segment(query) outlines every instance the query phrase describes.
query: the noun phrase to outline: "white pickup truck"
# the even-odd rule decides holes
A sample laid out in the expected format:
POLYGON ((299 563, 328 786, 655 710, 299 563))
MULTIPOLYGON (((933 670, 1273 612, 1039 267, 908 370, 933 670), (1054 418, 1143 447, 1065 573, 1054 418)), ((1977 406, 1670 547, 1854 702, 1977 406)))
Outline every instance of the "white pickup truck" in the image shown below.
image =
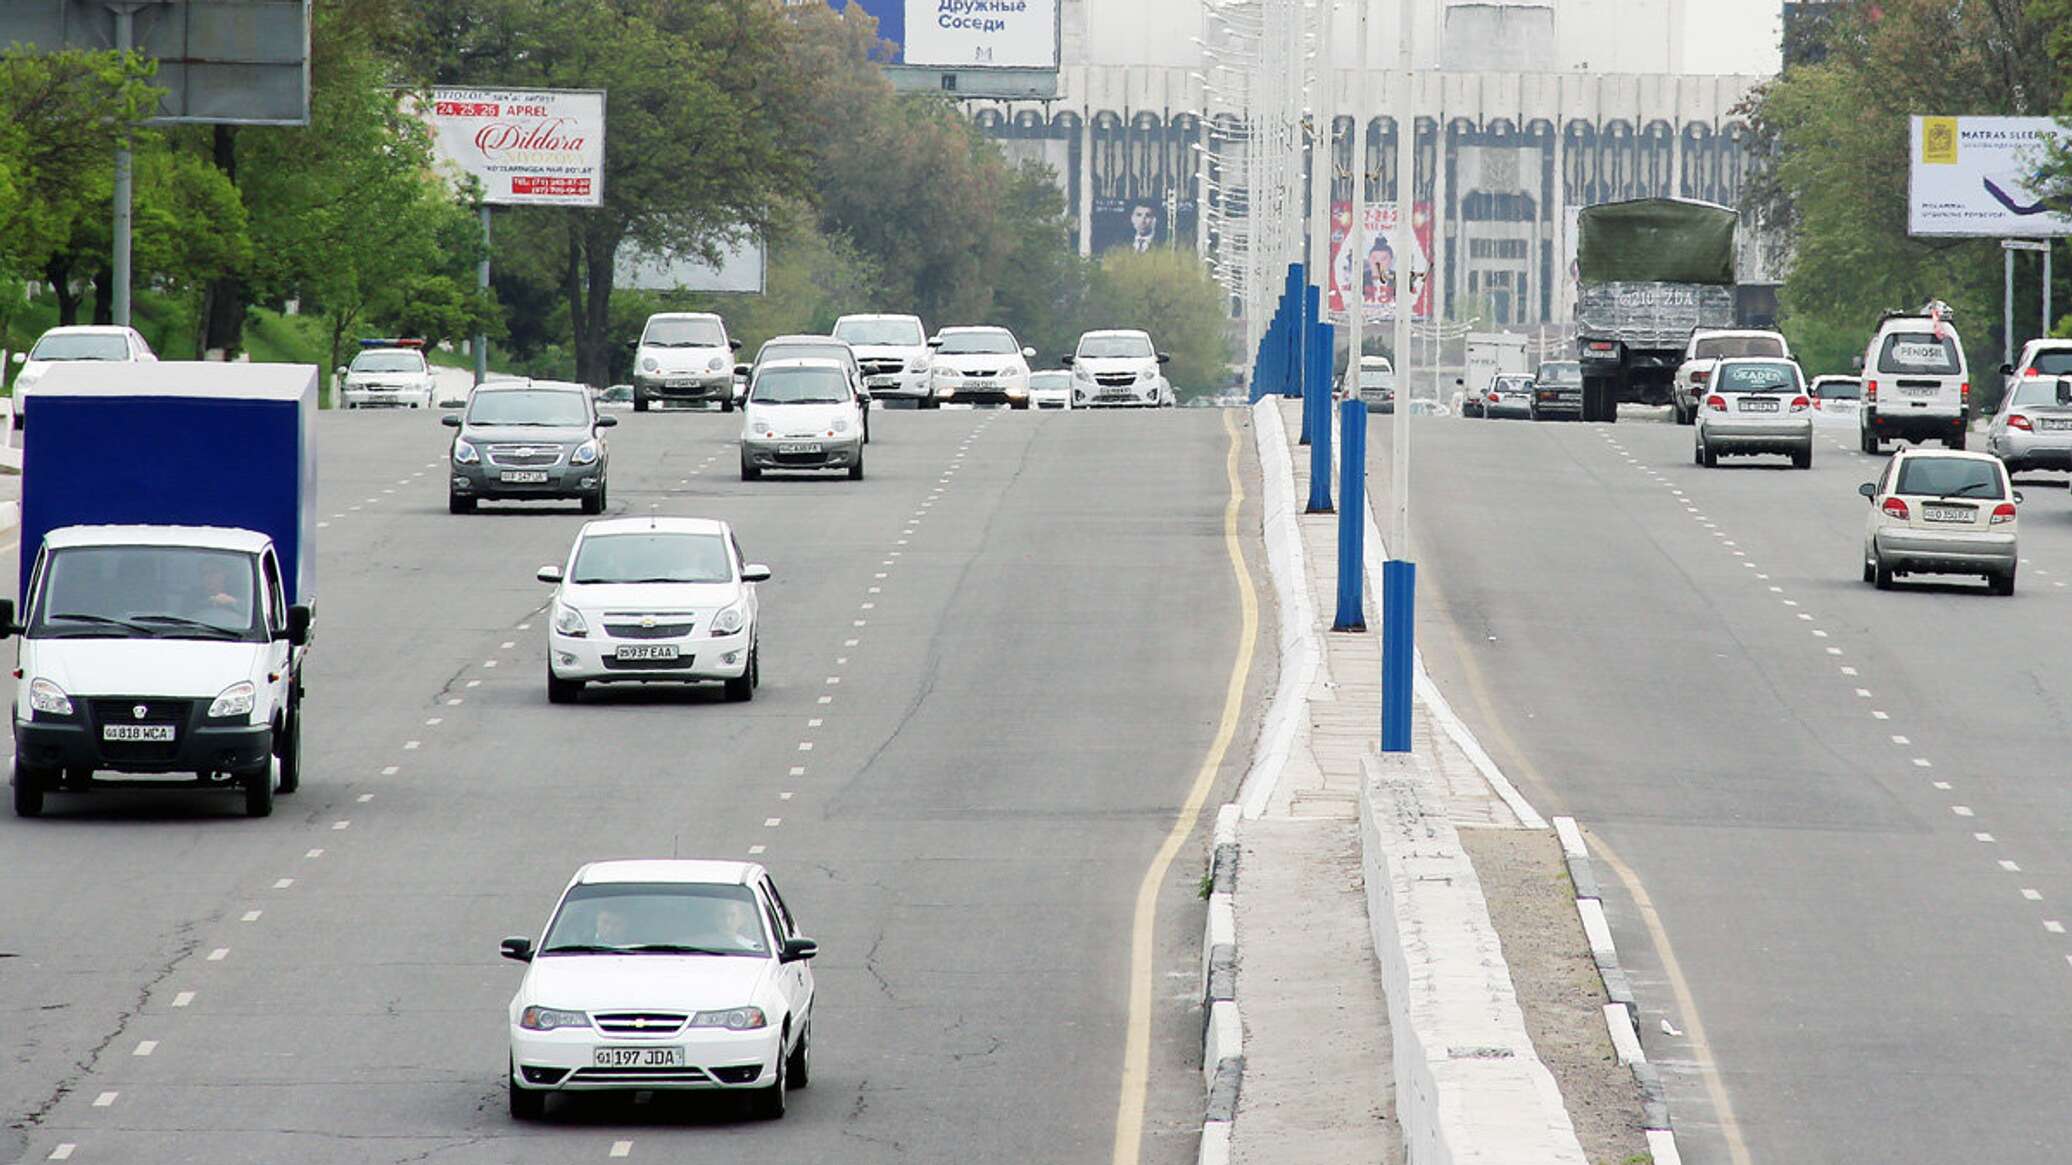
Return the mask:
POLYGON ((1671 401, 1678 425, 1693 425, 1714 370, 1721 359, 1732 357, 1769 357, 1790 358, 1789 345, 1780 332, 1764 330, 1700 330, 1693 333, 1673 382, 1671 401))

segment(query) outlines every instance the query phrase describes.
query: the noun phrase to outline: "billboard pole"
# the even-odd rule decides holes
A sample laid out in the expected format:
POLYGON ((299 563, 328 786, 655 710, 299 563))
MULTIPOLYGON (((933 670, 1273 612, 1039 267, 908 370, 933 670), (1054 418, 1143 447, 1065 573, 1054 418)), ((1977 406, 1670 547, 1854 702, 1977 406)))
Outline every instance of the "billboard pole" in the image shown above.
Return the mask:
POLYGON ((2004 271, 2003 306, 2003 365, 2011 365, 2013 358, 2013 311, 2014 251, 2007 243, 2003 242, 2004 271))
MULTIPOLYGON (((490 286, 491 266, 490 246, 491 242, 491 207, 485 200, 479 208, 483 252, 478 263, 478 287, 486 294, 490 286)), ((479 329, 473 337, 474 373, 474 382, 478 385, 485 381, 487 369, 487 332, 479 329)))

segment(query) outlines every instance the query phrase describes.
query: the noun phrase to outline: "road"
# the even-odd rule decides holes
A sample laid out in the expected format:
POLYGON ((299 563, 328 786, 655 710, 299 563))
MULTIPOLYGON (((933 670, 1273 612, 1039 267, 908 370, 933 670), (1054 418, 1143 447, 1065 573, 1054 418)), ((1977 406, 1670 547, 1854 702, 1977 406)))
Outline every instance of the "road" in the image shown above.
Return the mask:
MULTIPOLYGON (((139 1162, 536 1162, 682 1160, 1089 1162, 1108 1159, 1122 1088, 1134 902, 1148 867, 1205 763, 1239 647, 1239 587, 1225 547, 1226 454, 1245 434, 1216 410, 1148 414, 884 413, 875 418, 868 480, 737 480, 733 416, 627 413, 612 434, 612 511, 722 516, 776 576, 763 587, 764 683, 752 705, 725 705, 715 691, 595 691, 567 709, 545 703, 541 564, 560 561, 581 519, 571 505, 448 516, 441 471, 448 432, 421 414, 325 414, 320 420, 322 535, 304 786, 265 821, 240 818, 235 798, 156 793, 86 799, 56 794, 43 820, 0 819, 9 892, 0 898, 0 996, 9 1019, 0 1160, 139 1162), (732 1106, 703 1101, 583 1102, 534 1127, 504 1114, 505 1005, 522 969, 496 957, 500 936, 536 932, 570 871, 590 858, 677 855, 763 859, 821 949, 813 1082, 778 1126, 745 1123, 732 1106)), ((1199 1016, 1184 990, 1200 957, 1199 830, 1159 884, 1144 1161, 1191 1162, 1200 1119, 1199 1016)), ((1256 480, 1244 485, 1243 529, 1257 530, 1256 480)), ((1248 757, 1240 745, 1215 777, 1230 788, 1248 757)), ((1272 652, 1263 647, 1249 690, 1271 682, 1272 652)))
MULTIPOLYGON (((2071 745, 2072 509, 2061 474, 2024 480, 2020 593, 1993 599, 1976 582, 1909 583, 1882 594, 1858 580, 1865 503, 1855 491, 1883 462, 1855 452, 1853 428, 1824 428, 1812 471, 1792 472, 1776 457, 1695 467, 1689 430, 1636 410, 1615 426, 1443 420, 1415 422, 1412 555, 1420 562, 1419 636, 1430 670, 1542 812, 1574 814, 1594 838, 1621 954, 1636 976, 1650 1058, 1664 1067, 1686 1162, 2057 1162, 2072 1141, 2071 945, 2060 924, 2072 907, 2071 798, 2062 761, 2071 745)), ((1379 416, 1369 438, 1378 499, 1386 497, 1390 423, 1379 416)))

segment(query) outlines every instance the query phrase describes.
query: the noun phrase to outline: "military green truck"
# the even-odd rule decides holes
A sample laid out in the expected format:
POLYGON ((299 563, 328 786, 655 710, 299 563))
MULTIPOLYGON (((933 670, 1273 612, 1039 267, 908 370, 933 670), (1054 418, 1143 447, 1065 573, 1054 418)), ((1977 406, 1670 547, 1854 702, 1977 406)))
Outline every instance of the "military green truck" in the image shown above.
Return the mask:
POLYGON ((1694 329, 1731 328, 1736 321, 1735 250, 1736 211, 1716 204, 1685 199, 1645 199, 1586 206, 1578 212, 1576 333, 1583 378, 1582 420, 1615 422, 1619 403, 1669 404, 1676 371, 1694 329))

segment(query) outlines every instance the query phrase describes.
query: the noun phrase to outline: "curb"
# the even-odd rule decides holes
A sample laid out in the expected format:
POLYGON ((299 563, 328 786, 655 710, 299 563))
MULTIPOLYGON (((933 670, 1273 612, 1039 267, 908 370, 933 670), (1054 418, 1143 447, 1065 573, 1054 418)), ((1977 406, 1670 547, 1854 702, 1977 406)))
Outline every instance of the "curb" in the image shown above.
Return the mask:
POLYGON ((1277 397, 1269 396, 1252 406, 1253 429, 1262 478, 1262 522, 1268 568, 1279 611, 1280 677, 1270 698, 1254 752, 1254 760, 1239 788, 1238 803, 1246 820, 1261 817, 1299 738, 1309 693, 1321 666, 1322 650, 1316 634, 1316 610, 1309 592, 1299 517, 1301 510, 1294 494, 1293 460, 1288 450, 1277 397))
POLYGON ((1237 833, 1241 812, 1236 802, 1220 806, 1214 827, 1210 877, 1209 905, 1203 940, 1199 989, 1204 1018, 1202 1064, 1205 1092, 1203 1131, 1198 1152, 1198 1165, 1225 1165, 1230 1159, 1230 1143, 1243 1075, 1243 1022, 1236 998, 1237 974, 1237 940, 1234 907, 1239 855, 1237 833))
POLYGON ((1643 1093, 1643 1120, 1645 1134, 1655 1165, 1680 1165, 1681 1161, 1668 1111, 1665 1089, 1658 1069, 1647 1060, 1640 1041, 1638 1008, 1628 976, 1620 964, 1585 841, 1574 818, 1558 816, 1552 819, 1575 890, 1575 905, 1610 1002, 1604 1008, 1605 1023, 1619 1062, 1628 1066, 1643 1093))

